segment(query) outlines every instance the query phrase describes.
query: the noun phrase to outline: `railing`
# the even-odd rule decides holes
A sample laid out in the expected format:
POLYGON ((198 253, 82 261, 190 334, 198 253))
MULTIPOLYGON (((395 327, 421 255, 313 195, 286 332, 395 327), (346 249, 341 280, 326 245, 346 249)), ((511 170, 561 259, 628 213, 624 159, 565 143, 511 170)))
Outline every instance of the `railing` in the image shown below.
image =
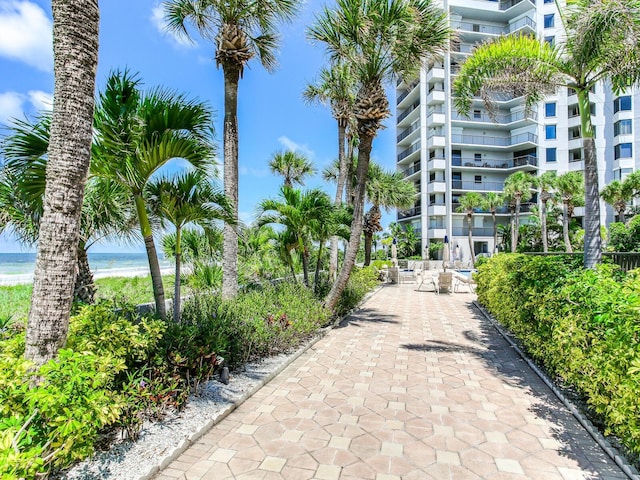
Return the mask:
POLYGON ((504 182, 478 182, 470 181, 452 180, 452 189, 460 189, 468 191, 476 191, 480 190, 493 191, 502 191, 504 188, 504 182))
POLYGON ((470 32, 484 33, 489 34, 499 35, 503 34, 505 29, 502 27, 480 23, 474 22, 459 22, 453 26, 458 29, 470 32))
MULTIPOLYGON (((627 271, 640 268, 640 252, 603 252, 602 256, 611 261, 611 262, 620 266, 622 270, 627 271)), ((544 256, 558 256, 581 257, 585 254, 582 252, 546 252, 548 253, 540 252, 526 252, 525 255, 544 256)))
MULTIPOLYGON (((522 2, 527 0, 501 0, 499 3, 499 9, 502 10, 506 10, 522 2)), ((528 0, 529 1, 534 4, 535 4, 535 0, 528 0)))
POLYGON ((452 134, 452 143, 500 146, 509 146, 527 142, 536 143, 537 141, 537 135, 530 133, 525 133, 507 137, 497 137, 481 135, 468 135, 452 134))
POLYGON ((452 52, 461 53, 471 53, 474 48, 475 48, 475 44, 471 44, 461 43, 453 46, 451 50, 452 52))
POLYGON ((420 171, 421 169, 419 163, 418 165, 414 165, 402 171, 403 176, 406 177, 407 177, 416 173, 420 171))
POLYGON ((526 119, 537 120, 537 113, 532 111, 527 113, 523 111, 517 112, 510 114, 491 116, 485 113, 471 113, 468 115, 464 115, 456 111, 452 113, 452 120, 468 121, 489 123, 506 124, 512 123, 526 119))
POLYGON ((410 209, 402 211, 398 213, 398 219, 402 219, 419 215, 421 214, 421 207, 415 207, 410 209))
MULTIPOLYGON (((501 206, 496 208, 496 214, 506 214, 510 213, 508 206, 501 206)), ((459 212, 458 209, 460 207, 460 203, 456 202, 452 202, 451 206, 453 212, 458 213, 466 213, 466 211, 462 212, 459 212)), ((479 208, 474 209, 474 213, 483 214, 490 214, 491 212, 487 209, 479 208)))
POLYGON ((397 137, 397 142, 399 142, 415 131, 420 127, 420 124, 421 123, 417 122, 414 124, 409 128, 405 130, 399 135, 397 137))
POLYGON ((444 222, 430 222, 428 226, 429 229, 444 229, 445 227, 445 226, 444 222))
POLYGON ((408 148, 402 151, 397 157, 397 161, 399 162, 413 153, 417 151, 421 148, 420 142, 419 141, 414 144, 408 148))
MULTIPOLYGON (((489 237, 493 236, 493 227, 487 228, 475 227, 477 228, 472 228, 472 236, 484 236, 489 237)), ((453 236, 467 236, 469 231, 468 227, 453 227, 452 232, 453 236)))
POLYGON ((482 168, 491 168, 506 169, 529 165, 533 166, 537 166, 538 162, 536 157, 531 155, 527 155, 525 156, 517 157, 513 159, 500 159, 484 158, 480 159, 470 158, 452 158, 452 166, 482 168))
POLYGON ((415 102, 406 109, 403 113, 398 116, 397 123, 399 123, 417 108, 420 104, 420 100, 418 100, 415 102))
POLYGON ((397 98, 397 102, 395 103, 399 104, 409 95, 418 84, 419 83, 419 79, 417 79, 408 86, 406 91, 405 91, 397 98))
POLYGON ((536 31, 536 22, 529 17, 525 17, 509 25, 508 30, 510 34, 518 30, 527 26, 536 31))

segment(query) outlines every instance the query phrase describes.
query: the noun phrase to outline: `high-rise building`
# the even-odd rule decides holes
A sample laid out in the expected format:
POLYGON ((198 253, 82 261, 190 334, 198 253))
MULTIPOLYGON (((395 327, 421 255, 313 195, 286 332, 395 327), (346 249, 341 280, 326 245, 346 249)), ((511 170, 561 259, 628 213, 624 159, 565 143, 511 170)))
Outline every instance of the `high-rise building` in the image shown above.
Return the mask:
MULTIPOLYGON (((495 104, 497 108, 490 116, 480 98, 474 100, 471 110, 465 115, 457 111, 452 100, 452 82, 461 64, 470 54, 476 44, 504 34, 527 33, 550 42, 561 41, 563 31, 554 0, 512 0, 503 1, 481 0, 443 0, 451 26, 458 32, 457 39, 441 61, 423 68, 418 79, 409 83, 399 82, 397 86, 397 169, 405 174, 406 179, 416 185, 418 193, 413 208, 398 212, 398 223, 412 225, 422 238, 422 252, 433 241, 448 241, 458 260, 468 261, 470 257, 466 213, 457 211, 460 197, 468 191, 502 193, 505 179, 515 171, 525 171, 537 175, 553 169, 558 174, 583 169, 577 94, 564 88, 529 111, 525 109, 524 99, 505 96, 495 104)), ((640 168, 640 137, 640 93, 634 90, 616 97, 606 84, 599 84, 590 99, 596 138, 600 187, 640 168)), ((494 252, 493 223, 490 212, 477 211, 473 216, 474 253, 494 252)), ((537 200, 536 194, 521 207, 521 217, 525 223, 537 200)), ((505 225, 509 222, 509 210, 505 207, 497 211, 498 223, 505 225)), ((613 221, 613 210, 602 203, 602 222, 613 221)), ((583 215, 583 209, 577 208, 576 217, 583 215)))

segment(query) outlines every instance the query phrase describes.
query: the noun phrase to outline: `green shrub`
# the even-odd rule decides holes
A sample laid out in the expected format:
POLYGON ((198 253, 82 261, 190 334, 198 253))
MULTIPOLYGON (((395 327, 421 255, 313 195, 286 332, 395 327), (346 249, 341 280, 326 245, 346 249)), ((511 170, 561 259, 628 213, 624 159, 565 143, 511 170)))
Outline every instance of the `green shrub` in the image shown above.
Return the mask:
POLYGON ((362 268, 354 267, 347 284, 336 307, 334 314, 339 317, 345 314, 358 305, 362 301, 366 294, 373 290, 379 283, 377 270, 372 266, 362 268))
POLYGON ((529 353, 546 367, 552 375, 561 378, 564 383, 573 387, 582 395, 604 426, 605 432, 616 435, 625 446, 636 455, 640 454, 640 354, 640 272, 625 275, 616 265, 600 265, 596 270, 584 270, 580 265, 582 257, 561 255, 546 257, 503 254, 494 256, 480 267, 476 278, 478 285, 478 298, 498 320, 515 334, 529 353))

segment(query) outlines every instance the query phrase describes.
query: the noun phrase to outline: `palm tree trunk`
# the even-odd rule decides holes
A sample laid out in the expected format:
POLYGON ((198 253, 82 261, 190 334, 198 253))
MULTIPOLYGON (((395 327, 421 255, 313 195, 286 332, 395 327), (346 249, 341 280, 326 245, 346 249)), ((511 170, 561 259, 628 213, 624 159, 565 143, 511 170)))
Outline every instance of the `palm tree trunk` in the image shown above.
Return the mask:
POLYGON ((356 259, 363 227, 363 219, 365 192, 373 137, 372 135, 362 134, 360 138, 358 153, 358 163, 356 173, 356 182, 355 197, 352 223, 350 237, 342 267, 332 288, 325 301, 325 306, 331 310, 335 308, 345 288, 356 259))
POLYGON ((74 288, 81 210, 89 165, 92 134, 95 80, 98 56, 99 7, 97 0, 89 1, 52 0, 54 65, 54 105, 48 153, 47 178, 44 200, 44 211, 40 224, 39 239, 30 310, 26 333, 25 358, 32 361, 38 367, 53 358, 66 341, 74 288))
POLYGON ((516 198, 515 213, 514 221, 512 229, 512 246, 511 250, 513 254, 516 252, 517 248, 519 233, 519 227, 520 225, 519 218, 521 202, 520 198, 516 198))
MULTIPOLYGON (((240 71, 236 65, 223 64, 224 82, 225 89, 224 106, 225 112, 224 116, 223 139, 224 161, 223 174, 224 192, 231 205, 234 220, 238 221, 238 144, 239 140, 238 133, 237 107, 238 87, 240 71)), ((236 228, 232 225, 225 223, 223 233, 223 278, 221 294, 223 299, 233 298, 237 295, 238 287, 238 238, 236 228)))
POLYGON ((475 267, 475 257, 473 245, 472 228, 472 214, 468 214, 467 216, 468 226, 468 239, 470 250, 470 254, 473 266, 475 267))
POLYGON ((570 253, 572 252, 572 248, 569 236, 569 222, 568 203, 563 201, 563 237, 564 239, 566 252, 570 253))
MULTIPOLYGON (((338 121, 338 146, 339 168, 335 199, 335 205, 339 207, 342 203, 342 199, 344 194, 345 185, 347 178, 347 164, 345 152, 345 142, 346 122, 342 119, 338 121)), ((338 267, 338 246, 339 238, 336 236, 332 236, 330 242, 329 278, 333 282, 335 279, 338 267)))
POLYGON ((366 230, 364 233, 364 241, 365 239, 364 248, 364 253, 365 257, 364 262, 364 266, 369 266, 371 262, 371 254, 372 246, 373 232, 366 230))
POLYGON ((314 281, 314 290, 317 291, 319 286, 320 272, 321 272, 322 264, 322 255, 324 247, 324 242, 322 239, 319 244, 318 255, 316 265, 314 281))
POLYGON ((492 214, 493 226, 493 237, 494 241, 493 252, 494 254, 497 250, 497 240, 498 236, 497 231, 497 227, 496 214, 494 209, 491 213, 492 214))
POLYGON ((626 208, 626 204, 624 207, 624 208, 619 209, 618 212, 619 222, 624 223, 622 224, 626 223, 625 212, 626 208))
POLYGON ((601 261, 602 250, 600 228, 600 204, 596 150, 591 117, 588 89, 580 89, 577 93, 578 97, 583 143, 584 167, 585 194, 584 239, 584 268, 592 268, 601 261))
POLYGON ((87 304, 93 304, 96 290, 93 275, 90 268, 85 242, 80 240, 77 250, 77 274, 74 287, 74 300, 80 302, 87 304))
POLYGON ((155 246, 151 227, 146 210, 143 199, 140 195, 136 195, 134 199, 137 213, 148 259, 149 264, 155 303, 156 312, 161 319, 166 319, 166 311, 164 290, 162 282, 162 278, 157 254, 155 246))
POLYGON ((540 215, 541 229, 541 233, 543 248, 543 252, 546 253, 548 252, 547 224, 547 219, 546 210, 547 201, 542 201, 541 204, 540 215))
POLYGON ((176 227, 175 250, 175 272, 174 287, 173 310, 173 318, 176 323, 180 321, 181 301, 181 281, 180 277, 181 273, 181 229, 176 227))
POLYGON ((354 206, 354 195, 352 183, 353 173, 353 166, 354 144, 354 138, 353 134, 349 134, 351 135, 347 135, 347 142, 346 165, 347 173, 345 181, 345 194, 346 202, 348 206, 354 206))
POLYGON ((305 247, 304 245, 302 254, 303 274, 305 286, 309 287, 310 283, 309 282, 309 255, 306 245, 305 247))

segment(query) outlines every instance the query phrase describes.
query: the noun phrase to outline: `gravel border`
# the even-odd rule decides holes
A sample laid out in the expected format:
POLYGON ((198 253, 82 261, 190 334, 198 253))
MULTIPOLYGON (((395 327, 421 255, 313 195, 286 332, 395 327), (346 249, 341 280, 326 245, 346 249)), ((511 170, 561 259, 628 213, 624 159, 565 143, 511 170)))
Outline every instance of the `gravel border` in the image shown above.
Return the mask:
POLYGON ((602 449, 621 469, 627 476, 630 480, 640 480, 640 476, 637 471, 624 456, 620 454, 584 414, 566 397, 562 391, 522 350, 513 340, 509 334, 504 329, 482 305, 477 301, 473 301, 473 304, 478 310, 492 325, 509 344, 537 375, 551 390, 602 449))
POLYGON ((213 379, 201 387, 198 395, 192 395, 182 411, 168 416, 162 422, 144 422, 138 441, 116 443, 107 451, 96 452, 92 457, 53 477, 58 480, 147 480, 152 478, 179 456, 202 436, 281 372, 314 345, 329 332, 359 308, 382 288, 381 286, 364 296, 360 304, 330 326, 320 330, 318 334, 295 351, 264 359, 259 362, 246 364, 242 369, 231 373, 228 386, 213 379))

